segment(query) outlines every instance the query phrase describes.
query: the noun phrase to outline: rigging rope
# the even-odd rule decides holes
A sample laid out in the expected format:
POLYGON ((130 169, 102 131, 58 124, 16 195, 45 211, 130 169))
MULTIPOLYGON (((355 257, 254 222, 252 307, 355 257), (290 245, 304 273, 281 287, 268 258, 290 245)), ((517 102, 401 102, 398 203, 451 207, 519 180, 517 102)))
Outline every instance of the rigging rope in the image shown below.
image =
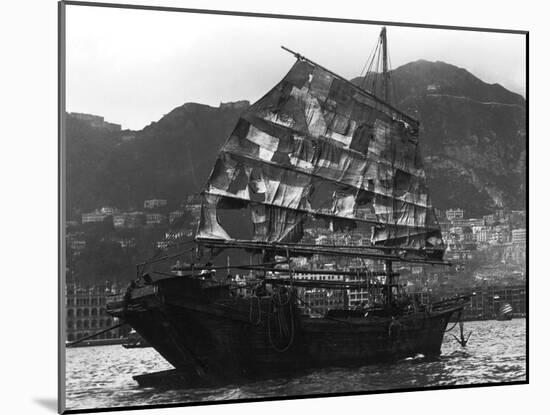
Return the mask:
MULTIPOLYGON (((392 93, 393 100, 392 101, 393 105, 397 105, 398 103, 399 98, 397 92, 397 90, 393 76, 390 76, 391 86, 393 92, 392 93)), ((391 57, 389 51, 389 46, 387 52, 389 67, 388 65, 389 72, 393 71, 393 66, 391 61, 391 57)))
POLYGON ((282 353, 290 349, 294 341, 295 335, 294 307, 291 301, 293 297, 293 291, 285 292, 287 298, 285 302, 281 298, 281 293, 279 290, 276 295, 272 295, 270 303, 268 307, 267 324, 268 340, 275 351, 282 353), (273 338, 271 322, 272 314, 278 325, 279 337, 282 341, 288 336, 288 340, 283 347, 276 345, 273 338), (289 309, 288 316, 290 320, 290 326, 289 328, 285 313, 285 308, 289 309))
POLYGON ((261 324, 261 313, 262 315, 261 306, 261 301, 259 297, 255 295, 254 295, 250 297, 249 320, 252 324, 257 326, 261 324), (258 316, 256 320, 252 320, 253 312, 253 300, 255 299, 257 300, 257 304, 258 316))
POLYGON ((362 70, 361 69, 360 75, 361 79, 360 86, 362 87, 364 83, 366 77, 368 73, 367 65, 371 65, 371 61, 374 57, 374 55, 376 48, 373 48, 370 53, 366 60, 362 70))
POLYGON ((455 328, 457 324, 461 321, 462 314, 459 310, 457 321, 454 324, 450 329, 445 330, 445 332, 448 332, 455 328))
MULTIPOLYGON (((377 55, 380 46, 380 39, 378 39, 375 47, 369 56, 368 60, 370 60, 369 65, 360 85, 363 90, 365 88, 363 87, 368 87, 370 81, 373 76, 372 68, 376 57, 377 57, 377 55)), ((374 94, 374 91, 370 91, 373 92, 374 94)))

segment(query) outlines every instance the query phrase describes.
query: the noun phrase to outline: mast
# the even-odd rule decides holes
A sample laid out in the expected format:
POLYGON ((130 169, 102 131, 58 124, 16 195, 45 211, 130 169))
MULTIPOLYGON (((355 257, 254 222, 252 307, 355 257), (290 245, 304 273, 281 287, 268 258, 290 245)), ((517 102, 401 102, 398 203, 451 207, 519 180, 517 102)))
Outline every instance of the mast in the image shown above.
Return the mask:
POLYGON ((380 37, 382 45, 383 70, 383 97, 384 101, 389 102, 390 97, 389 96, 389 79, 390 75, 388 71, 388 65, 387 46, 386 27, 383 27, 380 34, 380 37))
MULTIPOLYGON (((389 76, 388 69, 387 48, 387 44, 386 27, 383 27, 380 33, 380 39, 382 46, 382 83, 383 97, 384 101, 389 102, 389 76)), ((385 269, 387 290, 385 299, 387 304, 391 304, 392 296, 393 278, 392 265, 392 261, 388 259, 385 262, 385 269)))
POLYGON ((393 280, 394 276, 392 268, 392 260, 386 260, 385 263, 386 285, 387 286, 386 299, 385 299, 387 304, 391 304, 392 300, 392 298, 393 280))
MULTIPOLYGON (((386 27, 383 27, 381 31, 380 36, 382 46, 383 80, 382 78, 383 86, 383 97, 384 101, 389 103, 390 98, 389 95, 389 78, 388 65, 387 44, 386 27)), ((393 281, 394 279, 392 267, 392 260, 389 259, 385 261, 386 282, 387 286, 386 300, 387 304, 391 304, 392 300, 393 290, 393 281)))

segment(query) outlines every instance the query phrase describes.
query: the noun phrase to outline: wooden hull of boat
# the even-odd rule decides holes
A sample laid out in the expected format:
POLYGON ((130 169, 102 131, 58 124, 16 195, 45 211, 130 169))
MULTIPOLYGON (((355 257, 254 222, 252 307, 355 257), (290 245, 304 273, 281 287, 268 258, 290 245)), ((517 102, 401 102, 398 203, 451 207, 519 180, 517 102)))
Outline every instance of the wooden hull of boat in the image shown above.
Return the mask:
POLYGON ((189 380, 210 380, 214 382, 232 381, 239 378, 250 379, 318 367, 374 364, 417 355, 438 356, 446 327, 452 314, 463 306, 456 305, 442 310, 420 312, 403 315, 396 319, 389 316, 371 316, 356 318, 311 318, 300 314, 296 306, 287 305, 283 318, 273 313, 273 297, 232 298, 223 286, 209 285, 199 281, 174 278, 158 281, 153 285, 131 293, 120 304, 111 304, 110 312, 126 321, 173 366, 189 380))

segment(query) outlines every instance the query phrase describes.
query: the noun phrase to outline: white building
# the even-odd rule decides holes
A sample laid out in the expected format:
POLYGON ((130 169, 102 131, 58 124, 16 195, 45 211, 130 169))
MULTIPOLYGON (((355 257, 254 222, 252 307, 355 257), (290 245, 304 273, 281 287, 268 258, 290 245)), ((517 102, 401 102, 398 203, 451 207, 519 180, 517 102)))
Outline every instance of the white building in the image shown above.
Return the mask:
POLYGON ((153 209, 163 207, 167 205, 167 200, 163 199, 153 199, 149 200, 145 200, 144 203, 144 208, 147 209, 153 209))
POLYGON ((146 214, 146 225, 158 225, 164 223, 166 220, 166 216, 158 213, 150 213, 146 214))
POLYGON ((84 213, 82 215, 82 222, 83 224, 88 223, 96 223, 103 222, 108 215, 105 214, 98 211, 94 211, 96 212, 84 213))
POLYGON ((522 228, 520 229, 516 229, 512 230, 512 243, 526 243, 527 239, 526 233, 526 229, 522 228))
POLYGON ((450 209, 446 210, 446 215, 447 219, 451 221, 454 219, 463 219, 464 217, 464 212, 462 209, 458 208, 456 209, 450 209))

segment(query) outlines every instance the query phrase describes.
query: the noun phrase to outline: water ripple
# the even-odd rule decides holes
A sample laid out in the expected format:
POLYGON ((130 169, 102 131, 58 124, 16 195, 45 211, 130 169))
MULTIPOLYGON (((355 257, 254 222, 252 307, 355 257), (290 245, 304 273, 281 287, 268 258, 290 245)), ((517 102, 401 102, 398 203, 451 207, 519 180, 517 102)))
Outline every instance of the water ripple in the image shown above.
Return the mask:
POLYGON ((226 400, 327 393, 400 389, 433 386, 474 384, 479 383, 522 381, 526 379, 526 366, 525 319, 518 319, 504 322, 492 321, 465 323, 465 330, 473 332, 467 347, 461 348, 450 334, 458 335, 458 326, 446 335, 442 347, 442 356, 438 359, 427 359, 421 355, 391 364, 383 364, 354 368, 326 368, 290 378, 283 378, 251 383, 244 385, 227 385, 223 387, 160 391, 153 388, 142 388, 132 379, 133 375, 154 372, 173 368, 162 357, 151 348, 135 349, 125 349, 120 346, 108 346, 67 349, 67 409, 103 408, 110 407, 226 400))

